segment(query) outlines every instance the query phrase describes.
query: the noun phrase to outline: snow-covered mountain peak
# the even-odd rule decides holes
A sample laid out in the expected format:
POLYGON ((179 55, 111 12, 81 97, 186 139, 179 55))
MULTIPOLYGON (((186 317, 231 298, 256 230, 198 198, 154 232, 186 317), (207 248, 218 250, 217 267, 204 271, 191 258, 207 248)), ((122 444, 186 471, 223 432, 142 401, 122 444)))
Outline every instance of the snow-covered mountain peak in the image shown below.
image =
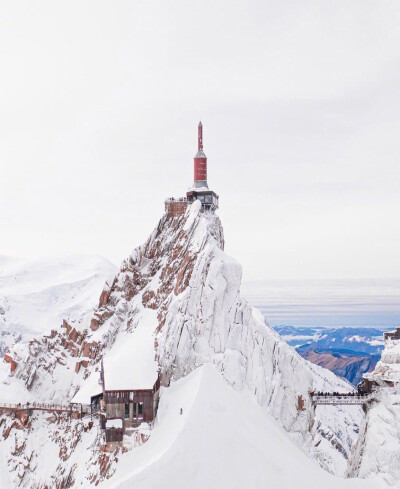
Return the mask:
POLYGON ((103 302, 92 318, 93 339, 103 344, 106 358, 118 335, 128 333, 136 328, 143 309, 150 308, 157 312, 157 325, 153 325, 155 353, 164 387, 185 376, 202 364, 213 364, 222 374, 226 381, 237 389, 248 388, 262 407, 272 414, 297 441, 306 445, 325 467, 332 471, 345 471, 345 458, 356 435, 357 423, 361 416, 359 408, 348 411, 330 412, 321 407, 316 414, 310 400, 310 393, 315 390, 328 390, 349 391, 351 387, 326 370, 313 366, 303 359, 268 326, 260 312, 251 307, 240 295, 242 270, 238 262, 224 253, 223 229, 219 218, 214 214, 201 212, 199 202, 189 207, 185 215, 176 217, 164 216, 147 241, 139 247, 122 263, 121 270, 103 296, 103 302), (349 430, 339 426, 347 423, 349 430))
POLYGON ((146 242, 137 248, 122 262, 120 270, 104 287, 97 307, 90 321, 65 323, 63 329, 56 326, 49 336, 39 336, 26 345, 17 345, 8 354, 15 364, 12 374, 8 364, 1 365, 4 392, 20 392, 23 388, 30 399, 40 400, 88 402, 90 396, 99 392, 100 359, 104 361, 105 382, 118 382, 118 389, 142 388, 138 383, 151 384, 158 372, 164 390, 203 365, 211 365, 236 392, 249 392, 265 415, 275 420, 304 451, 316 458, 323 467, 333 473, 342 474, 362 415, 360 408, 332 411, 327 408, 313 406, 310 395, 314 390, 349 391, 351 386, 330 372, 310 364, 302 358, 269 327, 260 312, 251 307, 240 295, 242 269, 238 263, 224 253, 223 229, 218 216, 209 212, 202 212, 199 203, 194 202, 183 215, 173 217, 165 213, 146 242))

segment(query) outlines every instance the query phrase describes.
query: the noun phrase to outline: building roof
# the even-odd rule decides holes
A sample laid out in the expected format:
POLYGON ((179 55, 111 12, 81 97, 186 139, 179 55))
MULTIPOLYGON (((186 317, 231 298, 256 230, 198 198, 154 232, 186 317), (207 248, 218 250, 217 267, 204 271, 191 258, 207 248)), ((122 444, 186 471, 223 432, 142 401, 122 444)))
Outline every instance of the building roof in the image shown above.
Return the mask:
POLYGON ((92 397, 101 393, 102 391, 102 387, 99 383, 100 376, 98 372, 93 372, 83 383, 79 390, 70 402, 80 404, 90 404, 92 397))
POLYGON ((111 350, 105 353, 103 358, 104 364, 104 370, 105 390, 139 390, 152 389, 158 377, 158 364, 155 359, 155 355, 154 342, 155 338, 154 334, 158 323, 156 311, 149 309, 143 309, 140 313, 140 318, 136 329, 132 332, 119 335, 111 350))
MULTIPOLYGON (((110 350, 105 352, 103 358, 105 385, 105 390, 151 390, 158 378, 158 364, 155 359, 154 336, 158 324, 156 311, 143 308, 138 314, 138 324, 132 333, 125 332, 118 335, 117 339, 110 350)), ((102 387, 99 383, 99 372, 94 372, 84 381, 76 395, 70 402, 86 404, 91 402, 91 397, 102 392, 102 387)))

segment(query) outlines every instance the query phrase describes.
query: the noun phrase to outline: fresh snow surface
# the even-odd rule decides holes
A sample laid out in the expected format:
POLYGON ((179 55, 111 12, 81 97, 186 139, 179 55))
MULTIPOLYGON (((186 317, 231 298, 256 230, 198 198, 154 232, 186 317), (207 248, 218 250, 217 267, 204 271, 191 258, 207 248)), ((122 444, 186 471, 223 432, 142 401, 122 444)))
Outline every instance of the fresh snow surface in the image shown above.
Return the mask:
POLYGON ((114 476, 98 486, 105 489, 151 489, 155 488, 176 489, 213 489, 260 488, 289 489, 336 489, 340 488, 359 489, 379 489, 385 487, 380 480, 362 480, 337 478, 324 471, 295 444, 290 439, 278 423, 259 406, 247 388, 238 391, 229 386, 213 366, 205 364, 187 376, 172 384, 170 388, 163 389, 156 423, 152 435, 147 443, 121 456, 114 476))
POLYGON ((82 255, 72 255, 66 257, 56 258, 26 259, 0 256, 0 353, 4 353, 11 344, 22 339, 27 340, 38 334, 46 333, 60 325, 64 318, 78 318, 81 322, 89 318, 97 304, 105 281, 114 275, 117 269, 111 262, 98 256, 82 255))
POLYGON ((101 394, 102 390, 102 386, 99 382, 100 380, 100 376, 99 372, 93 372, 82 384, 78 391, 75 395, 70 402, 74 404, 91 404, 91 397, 95 395, 101 394))
POLYGON ((149 389, 152 389, 157 379, 158 371, 158 365, 155 359, 154 336, 157 325, 157 314, 155 310, 142 308, 137 326, 132 333, 124 333, 117 339, 112 349, 105 354, 104 359, 105 385, 107 390, 149 389))

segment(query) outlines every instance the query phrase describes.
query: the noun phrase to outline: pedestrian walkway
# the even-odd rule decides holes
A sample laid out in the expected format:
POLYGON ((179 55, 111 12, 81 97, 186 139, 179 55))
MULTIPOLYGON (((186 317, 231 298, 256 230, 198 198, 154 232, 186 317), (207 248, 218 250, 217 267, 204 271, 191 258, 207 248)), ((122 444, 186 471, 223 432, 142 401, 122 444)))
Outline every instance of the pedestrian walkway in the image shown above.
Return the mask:
POLYGON ((79 413, 81 416, 85 414, 90 414, 94 412, 90 404, 67 404, 37 403, 28 403, 30 402, 24 404, 20 403, 17 404, 13 403, 0 403, 0 414, 4 414, 9 413, 23 411, 33 411, 33 410, 49 412, 68 413, 79 413))
POLYGON ((367 403, 373 400, 377 397, 378 392, 373 392, 365 395, 349 394, 349 395, 337 393, 323 393, 316 395, 312 395, 312 402, 316 405, 362 405, 367 403))

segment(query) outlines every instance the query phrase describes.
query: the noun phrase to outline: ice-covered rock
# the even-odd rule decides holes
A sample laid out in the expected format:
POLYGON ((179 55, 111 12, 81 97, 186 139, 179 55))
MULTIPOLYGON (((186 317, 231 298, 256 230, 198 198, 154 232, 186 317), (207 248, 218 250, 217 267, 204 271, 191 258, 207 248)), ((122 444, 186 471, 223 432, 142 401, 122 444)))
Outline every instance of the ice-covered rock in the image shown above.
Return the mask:
POLYGON ((365 375, 378 385, 378 393, 376 399, 370 406, 360 428, 360 435, 354 447, 349 460, 349 465, 346 473, 347 477, 356 477, 365 478, 378 477, 384 480, 392 487, 400 487, 400 358, 400 340, 385 340, 385 347, 381 359, 373 372, 365 375))

